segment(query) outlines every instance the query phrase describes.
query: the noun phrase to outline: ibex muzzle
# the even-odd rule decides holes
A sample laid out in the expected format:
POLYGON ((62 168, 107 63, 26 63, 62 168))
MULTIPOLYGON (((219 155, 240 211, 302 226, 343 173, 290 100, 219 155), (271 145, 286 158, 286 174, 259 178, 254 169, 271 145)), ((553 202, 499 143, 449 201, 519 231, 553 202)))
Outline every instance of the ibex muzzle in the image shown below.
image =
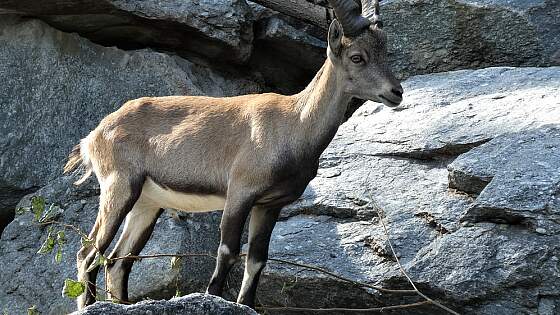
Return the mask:
MULTIPOLYGON (((328 38, 328 58, 311 83, 299 94, 288 96, 271 93, 222 98, 195 96, 178 96, 143 98, 128 102, 115 112, 107 116, 71 153, 64 172, 69 172, 81 164, 88 170, 78 183, 94 172, 101 187, 98 217, 89 236, 95 243, 83 245, 77 255, 78 279, 87 285, 87 292, 78 299, 78 308, 95 302, 97 267, 92 266, 98 251, 105 253, 124 220, 124 230, 108 258, 136 256, 144 248, 164 207, 192 212, 223 209, 220 240, 215 269, 207 289, 210 294, 221 295, 229 271, 239 257, 241 237, 245 221, 250 215, 248 252, 243 280, 237 301, 253 307, 259 276, 267 261, 270 237, 281 209, 301 196, 308 183, 316 176, 321 154, 330 142, 345 117, 347 106, 352 97, 380 101, 389 106, 396 106, 402 101, 402 87, 390 72, 386 59, 386 38, 380 27, 378 3, 364 0, 361 7, 352 0, 329 0, 339 20, 334 20, 330 26, 328 38)), ((111 261, 107 268, 106 285, 112 299, 128 301, 127 283, 133 260, 125 258, 111 261)))

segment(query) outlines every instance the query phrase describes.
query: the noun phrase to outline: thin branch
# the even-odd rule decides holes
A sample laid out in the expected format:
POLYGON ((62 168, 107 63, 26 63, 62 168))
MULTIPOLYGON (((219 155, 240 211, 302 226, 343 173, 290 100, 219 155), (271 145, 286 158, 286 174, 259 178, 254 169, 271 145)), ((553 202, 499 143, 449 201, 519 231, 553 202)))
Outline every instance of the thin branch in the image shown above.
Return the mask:
POLYGON ((365 287, 373 289, 384 292, 395 293, 416 293, 416 290, 387 289, 385 288, 369 284, 357 281, 341 276, 322 268, 306 264, 293 262, 281 259, 275 258, 269 258, 268 260, 296 266, 324 273, 340 280, 348 282, 356 286, 361 287, 365 287))
POLYGON ((36 223, 40 226, 44 226, 54 224, 56 224, 60 226, 74 230, 81 238, 91 243, 91 244, 97 252, 97 253, 101 254, 100 250, 99 250, 95 244, 94 240, 90 239, 89 236, 82 231, 77 227, 73 225, 54 220, 48 220, 50 221, 40 222, 36 223))
MULTIPOLYGON (((413 290, 405 289, 389 289, 357 281, 341 276, 322 268, 310 265, 299 263, 277 258, 270 258, 267 260, 291 265, 323 273, 335 278, 352 284, 358 287, 362 287, 374 289, 381 292, 394 293, 415 293, 426 300, 414 303, 363 309, 337 308, 318 308, 280 307, 266 306, 258 307, 258 309, 269 310, 298 311, 329 312, 381 312, 389 310, 408 308, 428 304, 432 304, 455 315, 459 314, 438 302, 432 299, 420 292, 412 280, 405 271, 398 258, 390 239, 388 229, 384 221, 384 213, 372 197, 370 192, 370 199, 373 206, 377 212, 392 253, 395 258, 400 270, 407 279, 414 289, 413 290)), ((116 260, 129 259, 135 260, 168 257, 207 257, 215 259, 215 256, 207 253, 179 253, 177 254, 161 254, 139 255, 129 255, 111 258, 106 258, 109 263, 116 260)), ((38 225, 45 225, 56 224, 73 230, 86 240, 91 241, 88 236, 76 226, 53 220, 43 222, 39 222, 38 225)), ((103 290, 93 283, 88 281, 88 283, 94 286, 97 290, 104 291, 112 296, 115 296, 106 288, 103 290)), ((130 304, 128 301, 117 300, 119 303, 130 304)), ((93 242, 92 245, 98 253, 100 252, 93 242)), ((247 254, 240 254, 241 258, 247 254)))
POLYGON ((178 253, 176 254, 161 254, 139 255, 129 255, 112 258, 108 258, 106 259, 110 262, 117 260, 129 259, 134 260, 149 259, 167 257, 207 257, 215 259, 217 258, 213 255, 206 253, 178 253))
POLYGON ((410 308, 430 304, 428 300, 414 303, 407 304, 386 306, 382 307, 370 308, 357 309, 351 308, 316 308, 294 307, 282 307, 264 306, 256 307, 256 309, 268 310, 279 311, 299 311, 303 312, 308 311, 316 313, 321 312, 382 312, 392 310, 410 308))
POLYGON ((430 303, 452 314, 457 315, 461 315, 453 310, 430 298, 424 294, 417 288, 415 284, 406 272, 399 259, 394 248, 390 239, 388 229, 384 221, 384 211, 377 203, 373 198, 370 191, 369 195, 370 197, 370 201, 377 213, 380 221, 382 225, 388 243, 392 253, 395 258, 399 268, 402 274, 406 277, 408 281, 414 289, 416 293, 430 303))
MULTIPOLYGON (((282 263, 317 271, 338 279, 352 284, 359 287, 365 287, 373 289, 384 292, 395 293, 416 293, 416 290, 408 290, 392 289, 388 289, 357 281, 341 276, 322 268, 310 265, 290 261, 276 258, 270 258, 267 260, 282 263)), ((188 253, 184 254, 164 254, 142 255, 129 255, 113 258, 108 258, 108 262, 109 261, 124 259, 145 259, 167 257, 210 257, 215 259, 215 256, 209 254, 201 253, 188 253)), ((246 254, 240 254, 240 258, 246 256, 246 254)))

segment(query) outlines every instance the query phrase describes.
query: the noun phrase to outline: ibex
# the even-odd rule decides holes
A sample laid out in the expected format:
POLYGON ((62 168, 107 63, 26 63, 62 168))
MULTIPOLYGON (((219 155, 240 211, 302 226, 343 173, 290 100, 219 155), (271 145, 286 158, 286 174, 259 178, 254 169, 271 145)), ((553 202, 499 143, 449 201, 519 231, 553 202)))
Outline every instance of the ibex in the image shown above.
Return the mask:
MULTIPOLYGON (((78 300, 79 309, 95 301, 95 285, 98 269, 90 268, 98 251, 105 252, 126 217, 124 229, 109 258, 113 257, 139 254, 150 237, 157 219, 165 207, 195 212, 223 209, 221 224, 221 238, 215 269, 208 286, 207 293, 221 296, 226 276, 239 257, 241 236, 245 222, 250 213, 248 249, 244 275, 237 302, 253 307, 259 276, 266 263, 271 234, 282 207, 296 200, 317 173, 320 155, 331 141, 344 118, 347 105, 352 97, 382 102, 391 108, 401 103, 403 90, 387 64, 386 38, 379 20, 379 4, 377 0, 361 0, 361 6, 353 0, 329 0, 337 18, 329 25, 327 59, 310 84, 300 93, 289 96, 270 93, 219 98, 196 96, 175 96, 142 98, 130 101, 102 120, 98 127, 74 148, 64 169, 66 173, 82 164, 88 171, 76 184, 80 184, 93 172, 99 181, 101 190, 98 216, 90 234, 93 244, 85 244, 77 254, 78 280, 88 284, 88 289, 78 300)), ((106 284, 112 298, 128 301, 127 283, 133 260, 124 259, 115 261, 108 266, 106 284)))

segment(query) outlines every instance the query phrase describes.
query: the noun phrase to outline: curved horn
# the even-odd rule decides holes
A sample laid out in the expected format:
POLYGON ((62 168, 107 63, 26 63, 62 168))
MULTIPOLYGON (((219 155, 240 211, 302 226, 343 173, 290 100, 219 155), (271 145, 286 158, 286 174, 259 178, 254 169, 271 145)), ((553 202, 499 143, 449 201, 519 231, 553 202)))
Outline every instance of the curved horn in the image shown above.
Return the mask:
POLYGON ((328 0, 334 11, 336 16, 342 27, 343 31, 346 36, 354 36, 359 34, 372 23, 369 20, 362 16, 360 11, 360 6, 353 0, 328 0))
POLYGON ((361 0, 362 11, 362 15, 365 17, 373 23, 378 23, 380 19, 379 17, 380 11, 379 0, 361 0))

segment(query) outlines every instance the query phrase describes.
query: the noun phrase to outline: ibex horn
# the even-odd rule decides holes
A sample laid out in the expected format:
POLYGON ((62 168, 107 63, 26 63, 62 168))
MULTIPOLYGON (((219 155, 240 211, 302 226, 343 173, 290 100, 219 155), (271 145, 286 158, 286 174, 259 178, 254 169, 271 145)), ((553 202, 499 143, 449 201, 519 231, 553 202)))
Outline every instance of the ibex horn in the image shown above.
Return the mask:
POLYGON ((361 14, 370 21, 374 24, 380 24, 380 17, 379 19, 380 9, 379 0, 361 0, 362 11, 361 14))
POLYGON ((360 6, 353 0, 327 0, 334 10, 337 20, 340 22, 345 36, 354 36, 358 35, 366 28, 371 24, 371 21, 366 18, 362 16, 360 6))

